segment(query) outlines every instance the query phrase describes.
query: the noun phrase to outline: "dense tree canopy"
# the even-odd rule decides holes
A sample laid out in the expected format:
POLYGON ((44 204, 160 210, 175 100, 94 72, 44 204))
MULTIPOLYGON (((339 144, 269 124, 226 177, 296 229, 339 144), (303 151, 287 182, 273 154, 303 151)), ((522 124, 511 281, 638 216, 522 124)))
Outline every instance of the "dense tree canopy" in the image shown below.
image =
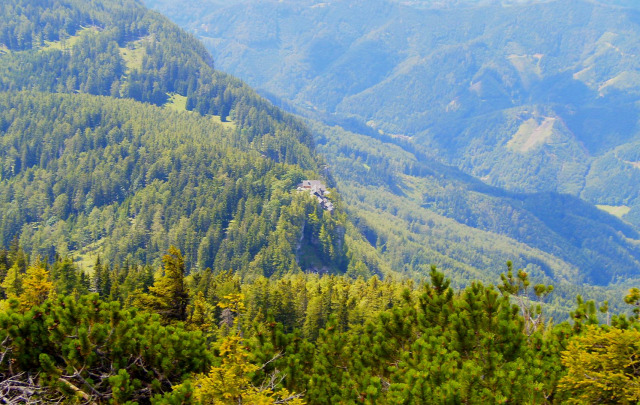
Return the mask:
MULTIPOLYGON (((408 403, 555 403, 567 401, 581 403, 637 401, 638 317, 600 313, 603 323, 599 323, 595 303, 579 298, 570 322, 553 323, 536 302, 552 291, 546 286, 534 286, 535 294, 527 295, 531 281, 525 271, 507 271, 498 287, 476 283, 455 292, 446 276, 432 267, 429 283, 344 277, 346 276, 301 274, 243 282, 231 272, 200 271, 185 276, 179 251, 172 247, 164 258, 163 268, 147 279, 148 267, 129 265, 112 269, 109 292, 81 294, 86 285, 105 285, 101 262, 91 278, 63 257, 51 264, 36 261, 26 269, 9 260, 23 286, 34 286, 15 294, 11 288, 11 271, 5 277, 0 327, 2 346, 0 389, 5 397, 50 400, 63 397, 96 402, 219 403, 408 403), (54 280, 49 274, 60 274, 64 268, 68 275, 54 280), (56 291, 72 288, 71 295, 60 296, 56 291)), ((627 302, 634 304, 634 291, 629 292, 627 302)))
MULTIPOLYGON (((131 101, 80 95, 69 96, 28 93, 0 93, 1 151, 0 205, 0 241, 7 244, 18 235, 23 246, 32 253, 52 257, 56 253, 97 252, 107 259, 122 262, 128 257, 143 261, 154 260, 173 243, 184 252, 187 269, 213 267, 266 275, 296 271, 302 266, 327 266, 333 272, 345 272, 349 263, 344 235, 347 224, 345 214, 324 212, 308 195, 294 191, 298 182, 314 173, 301 167, 264 157, 264 144, 279 144, 278 153, 288 154, 287 141, 304 149, 309 162, 313 161, 311 151, 285 132, 278 132, 277 138, 267 134, 260 146, 253 148, 255 139, 243 138, 241 133, 225 129, 210 119, 186 113, 176 113, 131 101)), ((290 151, 301 157, 302 153, 290 151)))
MULTIPOLYGON (((411 238, 392 240, 390 234, 370 232, 364 220, 355 225, 347 217, 344 204, 314 151, 311 135, 297 120, 273 107, 237 80, 217 72, 203 47, 163 18, 132 0, 50 0, 39 2, 9 0, 1 10, 0 54, 0 400, 12 403, 46 402, 131 404, 246 403, 282 404, 385 403, 531 403, 636 401, 640 293, 634 288, 623 300, 633 308, 630 314, 609 314, 609 302, 597 305, 578 296, 570 320, 554 324, 547 312, 552 286, 532 283, 530 273, 509 263, 499 285, 475 281, 455 290, 450 279, 424 261, 410 260, 411 250, 398 253, 397 247, 411 238), (326 210, 311 193, 295 190, 301 180, 323 178, 335 210, 326 210), (381 257, 382 250, 392 251, 395 263, 405 262, 393 270, 381 257), (399 275, 410 267, 412 276, 429 274, 429 281, 399 275), (595 389, 584 389, 591 380, 595 389)), ((378 176, 388 161, 373 155, 367 161, 378 176)), ((414 174, 426 169, 418 164, 402 169, 414 174)), ((411 231, 431 224, 415 220, 411 231)), ((488 268, 485 279, 502 271, 488 268)), ((387 193, 375 202, 387 204, 387 193)))

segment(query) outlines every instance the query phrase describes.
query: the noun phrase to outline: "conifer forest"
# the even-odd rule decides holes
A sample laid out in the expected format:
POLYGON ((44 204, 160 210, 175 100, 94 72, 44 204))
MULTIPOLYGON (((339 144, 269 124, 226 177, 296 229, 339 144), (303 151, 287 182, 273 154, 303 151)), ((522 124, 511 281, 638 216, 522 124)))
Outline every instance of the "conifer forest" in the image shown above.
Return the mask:
POLYGON ((2 0, 0 7, 0 404, 640 404, 640 235, 638 195, 640 184, 640 54, 640 7, 624 0, 417 0, 402 2, 395 0, 198 0, 2 0), (545 33, 540 20, 554 27, 545 33))

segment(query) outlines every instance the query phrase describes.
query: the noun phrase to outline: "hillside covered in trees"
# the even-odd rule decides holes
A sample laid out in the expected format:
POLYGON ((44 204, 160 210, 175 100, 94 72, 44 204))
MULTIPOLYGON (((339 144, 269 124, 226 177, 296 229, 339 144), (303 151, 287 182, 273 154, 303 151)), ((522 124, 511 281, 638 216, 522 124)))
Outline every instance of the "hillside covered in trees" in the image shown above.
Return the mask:
POLYGON ((528 197, 473 182, 459 172, 433 161, 402 163, 423 155, 416 149, 412 155, 383 136, 376 140, 311 121, 322 151, 333 156, 329 167, 317 153, 312 133, 296 118, 275 107, 238 80, 215 70, 213 61, 201 43, 135 0, 8 0, 0 10, 0 242, 0 403, 137 404, 534 403, 639 402, 640 291, 620 284, 609 290, 585 287, 598 302, 575 295, 580 279, 605 284, 634 276, 636 229, 586 205, 571 213, 551 208, 561 196, 528 197), (554 229, 530 234, 540 245, 518 244, 491 231, 507 222, 550 210, 536 224, 554 229), (451 211, 445 203, 457 191, 436 180, 456 178, 471 200, 451 211), (317 179, 329 186, 320 203, 312 193, 297 190, 300 181, 317 179), (487 228, 461 237, 453 220, 464 216, 487 228), (576 241, 564 229, 594 220, 597 226, 576 241), (618 253, 619 273, 609 271, 610 251, 618 253), (587 265, 590 257, 608 266, 602 273, 587 265), (524 270, 507 261, 511 255, 531 265, 524 270), (439 190, 439 200, 419 194, 424 189, 439 190), (493 218, 473 209, 478 204, 490 207, 493 218), (353 187, 345 199, 334 185, 353 187), (427 215, 424 207, 447 214, 439 217, 427 215), (444 262, 444 274, 429 263, 444 262), (558 244, 553 256, 542 248, 558 244), (512 217, 498 218, 505 209, 512 217))
POLYGON ((231 272, 207 270, 186 276, 184 258, 173 246, 164 257, 162 269, 130 265, 108 266, 97 263, 92 278, 62 257, 50 264, 36 261, 29 265, 23 251, 16 245, 0 253, 0 265, 12 269, 1 286, 8 300, 1 301, 0 332, 3 353, 0 359, 0 394, 9 403, 51 402, 78 403, 234 404, 435 403, 631 403, 639 400, 638 373, 640 291, 633 289, 624 297, 632 310, 630 315, 611 315, 606 302, 599 306, 578 296, 570 322, 553 323, 539 305, 554 293, 552 286, 532 285, 527 273, 509 266, 498 287, 476 282, 461 291, 454 291, 445 275, 432 268, 429 282, 420 283, 299 273, 278 278, 259 277, 249 284, 231 272))
POLYGON ((315 136, 318 152, 326 160, 355 223, 395 269, 423 274, 432 262, 451 270, 454 282, 482 279, 493 283, 506 256, 546 282, 608 286, 633 286, 639 274, 638 225, 634 208, 640 180, 636 156, 640 112, 635 104, 638 71, 636 54, 638 33, 637 5, 623 1, 401 1, 385 0, 337 2, 309 1, 202 1, 182 7, 174 0, 146 0, 149 5, 163 12, 199 37, 217 59, 218 66, 246 80, 275 103, 304 117, 315 136))
POLYGON ((342 118, 348 131, 362 126, 373 132, 407 137, 428 154, 494 186, 521 192, 557 192, 575 195, 593 204, 620 207, 619 215, 638 226, 637 207, 640 172, 636 166, 639 133, 637 100, 640 73, 637 52, 639 34, 638 7, 634 2, 609 0, 441 1, 362 0, 349 2, 295 1, 243 1, 229 2, 203 1, 188 7, 173 7, 174 0, 147 0, 149 4, 167 13, 199 36, 218 60, 221 68, 246 80, 249 84, 305 110, 342 118))
POLYGON ((241 272, 246 276, 281 274, 306 270, 335 273, 354 271, 381 273, 386 270, 366 242, 348 222, 334 193, 338 211, 329 214, 307 195, 296 192, 296 185, 304 178, 319 178, 319 164, 310 133, 296 120, 267 103, 239 81, 214 70, 212 59, 199 43, 158 14, 147 10, 139 2, 13 2, 3 8, 3 19, 9 21, 2 38, 4 52, 0 59, 0 157, 0 212, 0 245, 8 246, 15 237, 33 256, 75 255, 91 267, 98 256, 107 261, 153 262, 172 244, 183 250, 188 269, 219 268, 241 272))

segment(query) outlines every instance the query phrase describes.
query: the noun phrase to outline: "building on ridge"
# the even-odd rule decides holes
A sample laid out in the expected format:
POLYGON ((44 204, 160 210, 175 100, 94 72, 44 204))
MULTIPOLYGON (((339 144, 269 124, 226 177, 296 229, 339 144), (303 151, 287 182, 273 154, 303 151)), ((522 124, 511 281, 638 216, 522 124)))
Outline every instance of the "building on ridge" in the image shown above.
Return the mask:
POLYGON ((297 187, 297 191, 308 191, 312 196, 316 197, 321 207, 327 211, 332 212, 334 208, 332 202, 326 196, 331 193, 326 190, 325 185, 319 180, 303 180, 297 187))

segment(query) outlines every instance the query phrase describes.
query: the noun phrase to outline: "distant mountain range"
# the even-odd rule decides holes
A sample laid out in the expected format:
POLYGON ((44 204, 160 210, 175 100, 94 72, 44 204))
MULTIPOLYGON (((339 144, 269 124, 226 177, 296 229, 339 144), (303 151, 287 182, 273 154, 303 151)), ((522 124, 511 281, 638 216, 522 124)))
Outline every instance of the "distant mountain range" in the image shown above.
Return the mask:
POLYGON ((448 2, 454 4, 476 4, 476 7, 416 8, 412 4, 439 4, 432 2, 399 3, 381 0, 328 2, 306 1, 248 1, 202 11, 188 25, 212 51, 221 68, 241 77, 258 88, 293 102, 296 106, 349 117, 385 134, 411 136, 415 144, 426 147, 431 154, 491 184, 517 191, 556 191, 577 195, 593 203, 631 207, 627 220, 637 223, 638 197, 637 188, 640 172, 636 166, 638 119, 637 97, 640 93, 639 16, 635 10, 586 1, 525 2, 521 5, 504 6, 497 2, 448 2))
MULTIPOLYGON (((103 1, 98 9, 76 0, 48 14, 15 1, 1 11, 8 28, 0 34, 0 158, 0 244, 7 246, 15 237, 26 250, 38 255, 71 254, 89 268, 96 260, 150 262, 171 244, 179 245, 190 269, 232 269, 249 278, 305 271, 372 275, 406 274, 420 280, 433 263, 446 270, 458 285, 477 279, 495 283, 509 258, 538 280, 557 284, 562 297, 573 297, 582 284, 622 288, 640 277, 640 236, 634 221, 634 200, 629 196, 640 159, 633 154, 635 119, 634 87, 605 89, 599 97, 588 83, 573 78, 543 86, 557 56, 542 48, 539 69, 527 76, 525 57, 513 50, 501 60, 483 41, 506 43, 498 31, 500 20, 528 10, 543 15, 547 7, 575 7, 563 2, 504 6, 421 8, 393 2, 284 3, 277 2, 207 3, 219 23, 199 23, 199 33, 209 30, 207 43, 226 26, 235 41, 220 40, 215 59, 195 40, 160 15, 132 2, 103 1), (227 66, 232 61, 266 80, 262 92, 279 105, 302 115, 308 126, 264 100, 242 82, 213 69, 227 66), (322 179, 329 187, 338 186, 327 197, 336 209, 331 214, 295 187, 302 179, 322 179), (484 12, 487 16, 485 27, 452 23, 484 12), (578 136, 574 128, 579 119, 591 119, 586 132, 578 136), (599 125, 607 128, 601 138, 591 136, 599 125), (237 49, 228 56, 220 55, 220 49, 237 49), (365 11, 372 17, 365 23, 361 17, 365 11), (608 200, 597 199, 609 189, 608 200), (466 86, 464 76, 475 71, 466 86)), ((617 30, 623 30, 632 10, 579 2, 577 10, 607 10, 617 30)), ((632 64, 614 71, 594 73, 594 80, 633 75, 632 64)), ((191 13, 207 14, 193 4, 177 9, 185 22, 191 13)), ((607 41, 631 53, 628 36, 607 41)), ((525 37, 520 47, 533 54, 525 37)))
POLYGON ((640 223, 640 103, 640 15, 633 1, 397 1, 375 0, 335 1, 243 1, 221 4, 205 1, 182 8, 173 0, 147 0, 148 4, 163 12, 199 37, 213 54, 217 67, 244 79, 278 104, 306 117, 316 135, 319 150, 327 160, 349 206, 371 238, 394 263, 419 272, 419 263, 438 262, 467 274, 482 274, 511 257, 543 275, 605 284, 640 274, 637 227, 640 223), (448 231, 435 236, 436 223, 447 224, 448 231), (497 237, 504 242, 486 242, 497 237))

